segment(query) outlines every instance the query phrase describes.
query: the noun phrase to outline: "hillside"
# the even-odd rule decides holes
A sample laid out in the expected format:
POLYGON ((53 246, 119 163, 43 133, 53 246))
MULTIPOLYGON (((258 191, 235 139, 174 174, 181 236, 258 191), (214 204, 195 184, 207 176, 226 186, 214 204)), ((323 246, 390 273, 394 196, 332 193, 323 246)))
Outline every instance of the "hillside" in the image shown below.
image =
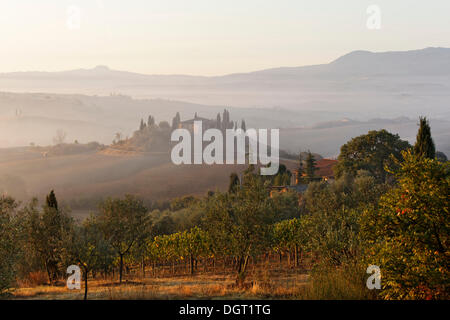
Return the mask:
MULTIPOLYGON (((127 193, 138 195, 143 198, 146 202, 166 200, 187 195, 205 195, 208 190, 227 190, 229 182, 229 175, 233 172, 240 174, 248 167, 245 165, 183 165, 177 166, 172 163, 168 154, 161 152, 136 152, 126 151, 112 147, 102 147, 90 149, 86 146, 77 149, 79 153, 65 154, 61 153, 62 146, 49 148, 31 147, 0 149, 0 194, 7 193, 22 201, 28 201, 35 196, 42 200, 49 191, 54 189, 63 203, 70 205, 76 215, 87 215, 91 210, 96 208, 98 201, 109 196, 121 196, 127 193)), ((283 159, 282 163, 292 170, 296 167, 297 161, 283 159)), ((316 155, 319 169, 326 159, 321 159, 320 155, 316 155)), ((66 145, 65 152, 73 152, 73 147, 66 145)))
POLYGON ((209 166, 205 165, 179 166, 173 165, 167 155, 138 153, 131 155, 113 155, 95 152, 88 152, 71 155, 50 156, 44 157, 32 147, 12 149, 0 149, 0 193, 5 192, 21 200, 26 201, 30 200, 32 196, 37 196, 41 199, 53 188, 58 195, 58 199, 66 203, 74 203, 75 210, 89 208, 93 209, 99 199, 109 196, 120 196, 126 193, 139 195, 147 201, 152 200, 162 200, 190 194, 197 195, 203 195, 209 190, 225 190, 228 185, 228 178, 231 172, 244 170, 246 166, 223 165, 209 166))

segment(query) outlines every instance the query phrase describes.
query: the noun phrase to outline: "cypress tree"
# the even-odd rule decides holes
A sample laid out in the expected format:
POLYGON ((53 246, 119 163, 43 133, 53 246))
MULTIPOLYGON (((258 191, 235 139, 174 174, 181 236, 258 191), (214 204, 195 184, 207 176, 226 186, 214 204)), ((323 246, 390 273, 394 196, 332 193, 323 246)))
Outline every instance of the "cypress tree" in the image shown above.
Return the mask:
POLYGON ((420 126, 417 135, 416 142, 414 146, 414 154, 419 157, 424 157, 434 159, 436 155, 435 146, 433 140, 431 136, 431 131, 428 120, 424 117, 420 117, 420 126))
POLYGON ((177 129, 181 121, 181 118, 179 112, 177 112, 175 116, 172 120, 172 129, 177 129))
POLYGON ((316 161, 314 157, 310 151, 308 151, 308 154, 306 160, 306 166, 305 170, 306 176, 309 182, 311 182, 313 179, 315 175, 316 165, 316 161))
POLYGON ((305 172, 304 169, 303 161, 301 151, 299 153, 299 157, 297 171, 296 184, 300 184, 301 182, 303 173, 305 172))
POLYGON ((58 210, 58 203, 55 195, 54 190, 51 190, 50 194, 46 196, 46 203, 49 208, 53 208, 57 210, 58 210))
POLYGON ((221 117, 220 113, 218 113, 216 119, 216 125, 217 129, 221 129, 222 128, 222 124, 221 117))
POLYGON ((149 127, 150 127, 155 124, 155 118, 153 116, 149 115, 147 123, 149 127))
POLYGON ((241 125, 241 129, 244 131, 246 131, 246 124, 244 119, 242 119, 241 125))
POLYGON ((235 193, 240 184, 240 181, 238 175, 236 173, 232 173, 230 176, 230 181, 228 191, 230 193, 235 193))

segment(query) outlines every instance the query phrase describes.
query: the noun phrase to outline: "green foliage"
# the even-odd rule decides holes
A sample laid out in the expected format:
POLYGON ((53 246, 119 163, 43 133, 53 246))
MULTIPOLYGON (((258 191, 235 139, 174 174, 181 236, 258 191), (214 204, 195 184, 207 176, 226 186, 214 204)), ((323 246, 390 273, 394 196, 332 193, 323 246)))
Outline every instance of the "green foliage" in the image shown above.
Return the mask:
POLYGON ((414 146, 414 155, 421 157, 426 157, 432 159, 434 159, 436 155, 435 145, 431 136, 431 131, 428 120, 424 117, 420 117, 420 126, 416 138, 416 142, 414 146))
POLYGON ((100 213, 98 220, 102 231, 106 239, 111 245, 120 259, 120 265, 119 269, 120 275, 120 281, 122 280, 123 264, 123 259, 124 255, 128 254, 133 245, 150 230, 150 221, 147 209, 141 200, 131 195, 126 195, 123 199, 117 198, 109 198, 100 205, 100 213))
POLYGON ((283 192, 281 193, 277 192, 273 193, 271 200, 273 204, 275 212, 275 218, 274 216, 275 221, 280 221, 294 218, 299 217, 300 213, 299 196, 297 192, 292 190, 288 190, 287 192, 283 192))
POLYGON ((315 182, 310 184, 303 197, 303 208, 307 213, 314 214, 318 214, 322 213, 329 214, 346 209, 360 209, 372 205, 376 205, 380 196, 388 189, 388 185, 378 183, 375 178, 371 176, 365 171, 359 171, 355 178, 349 174, 345 174, 338 179, 334 183, 320 182, 315 182))
POLYGON ((366 210, 363 222, 363 229, 368 242, 366 251, 368 263, 380 266, 382 274, 383 298, 388 299, 436 299, 449 297, 450 269, 449 235, 450 231, 449 208, 449 196, 450 178, 449 163, 442 163, 432 159, 414 156, 411 152, 403 152, 404 161, 400 165, 399 170, 395 172, 398 182, 396 186, 381 198, 379 210, 366 210))
POLYGON ((193 205, 198 202, 198 201, 199 200, 192 196, 183 196, 185 197, 177 198, 173 199, 170 204, 170 209, 173 211, 175 211, 187 208, 193 205))
POLYGON ((74 225, 71 230, 64 239, 64 248, 66 251, 66 255, 67 265, 74 264, 79 264, 86 272, 93 269, 99 269, 103 267, 104 256, 112 254, 111 247, 107 240, 104 237, 101 231, 101 227, 94 217, 90 217, 83 222, 82 225, 74 225))
POLYGON ((288 251, 294 249, 302 248, 306 247, 309 240, 309 236, 306 223, 308 221, 303 217, 280 221, 274 225, 272 238, 273 244, 273 249, 277 252, 284 251, 288 251))
POLYGON ((310 215, 304 217, 305 221, 304 223, 306 231, 309 237, 309 249, 319 255, 323 261, 331 265, 340 266, 343 262, 357 258, 360 243, 358 234, 359 232, 359 216, 358 211, 344 208, 330 213, 320 212, 310 215))
POLYGON ((150 218, 152 222, 153 228, 154 233, 158 235, 163 235, 170 234, 176 232, 177 226, 172 216, 172 212, 171 212, 167 210, 162 211, 158 210, 155 210, 150 213, 150 218))
POLYGON ((250 169, 246 174, 243 185, 235 194, 223 193, 217 193, 208 199, 206 206, 206 214, 205 225, 217 250, 226 255, 227 254, 237 259, 238 282, 242 282, 245 277, 248 260, 250 256, 254 256, 262 251, 267 247, 270 240, 270 226, 275 219, 275 212, 272 200, 269 198, 268 183, 263 181, 259 175, 252 173, 250 169))
POLYGON ((84 273, 85 281, 85 295, 84 299, 87 299, 87 294, 88 290, 87 281, 88 275, 91 270, 100 269, 105 267, 105 261, 110 262, 113 253, 110 245, 108 241, 106 241, 101 231, 101 227, 93 216, 84 221, 82 225, 74 225, 64 238, 63 246, 65 253, 66 265, 78 264, 84 273))
POLYGON ((54 283, 63 272, 63 239, 71 228, 73 221, 64 210, 58 207, 56 198, 53 191, 46 197, 46 204, 40 212, 37 207, 37 200, 31 201, 29 205, 22 210, 18 215, 19 225, 19 231, 16 237, 21 244, 23 254, 22 269, 23 274, 30 271, 36 267, 43 268, 47 273, 50 283, 54 283))
POLYGON ((342 146, 338 158, 338 162, 334 169, 336 177, 338 178, 344 175, 345 172, 355 176, 358 170, 366 170, 379 181, 383 183, 388 175, 384 169, 385 165, 392 166, 394 161, 392 157, 399 159, 401 155, 401 151, 408 149, 410 146, 408 142, 400 139, 398 135, 394 135, 383 129, 379 131, 370 131, 366 134, 354 138, 342 146))
POLYGON ((387 185, 378 184, 375 179, 364 172, 359 172, 356 178, 346 174, 331 184, 324 182, 319 183, 317 182, 311 183, 304 196, 303 209, 306 214, 303 218, 309 235, 309 246, 311 250, 319 253, 323 260, 330 264, 339 266, 345 261, 357 258, 359 253, 360 239, 359 233, 360 227, 360 212, 365 208, 376 205, 381 194, 385 193, 387 185))
MULTIPOLYGON (((276 175, 272 176, 268 176, 268 178, 272 181, 272 185, 277 186, 283 186, 290 185, 291 181, 292 173, 288 170, 284 164, 279 164, 279 169, 276 175)), ((271 164, 267 165, 270 166, 270 165, 271 164)))
POLYGON ((305 162, 305 172, 307 181, 309 182, 313 181, 314 177, 315 177, 316 165, 316 160, 312 153, 308 151, 308 153, 305 162))
POLYGON ((17 207, 17 203, 12 198, 3 196, 0 199, 0 277, 0 296, 2 296, 12 285, 17 275, 16 268, 16 264, 18 260, 18 252, 19 248, 15 236, 17 232, 13 215, 17 207))

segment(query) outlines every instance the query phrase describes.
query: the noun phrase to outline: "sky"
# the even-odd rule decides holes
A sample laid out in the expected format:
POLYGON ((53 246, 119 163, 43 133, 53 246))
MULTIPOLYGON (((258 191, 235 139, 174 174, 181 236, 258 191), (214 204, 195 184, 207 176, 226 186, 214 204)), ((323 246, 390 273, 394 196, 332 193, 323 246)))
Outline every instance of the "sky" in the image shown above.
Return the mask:
POLYGON ((0 72, 29 71, 59 71, 107 65, 112 69, 151 74, 219 75, 240 72, 246 72, 281 66, 298 66, 327 63, 353 50, 396 51, 419 49, 427 47, 450 47, 450 1, 446 0, 313 0, 149 0, 0 0, 0 72), (378 7, 379 13, 367 9, 374 4, 378 7), (378 28, 368 28, 368 19, 373 27, 373 20, 378 28))

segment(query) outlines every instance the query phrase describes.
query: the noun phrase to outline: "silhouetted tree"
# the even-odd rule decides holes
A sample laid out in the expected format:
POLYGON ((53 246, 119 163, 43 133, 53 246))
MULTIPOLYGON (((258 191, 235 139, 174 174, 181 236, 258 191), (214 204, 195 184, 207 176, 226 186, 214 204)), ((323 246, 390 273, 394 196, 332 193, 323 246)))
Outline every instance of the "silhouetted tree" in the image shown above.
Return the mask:
POLYGON ((233 127, 233 123, 234 122, 230 121, 230 117, 229 113, 225 108, 223 112, 222 123, 222 129, 230 129, 233 127))
POLYGON ((230 177, 230 181, 228 189, 229 194, 230 193, 235 193, 237 190, 240 184, 240 181, 238 175, 235 173, 231 173, 230 177))
POLYGON ((147 126, 146 125, 143 120, 142 118, 141 120, 139 129, 140 131, 145 130, 143 129, 147 126))
POLYGON ((222 124, 221 117, 220 113, 218 113, 216 119, 216 126, 218 129, 222 128, 222 124))
POLYGON ((241 125, 241 129, 244 131, 246 131, 246 124, 244 119, 242 119, 241 125))
POLYGON ((416 140, 414 147, 414 153, 416 156, 429 158, 434 159, 436 155, 435 146, 433 140, 431 136, 431 131, 428 120, 424 117, 420 117, 420 125, 416 140))
POLYGON ((177 112, 175 117, 173 118, 172 123, 172 129, 177 129, 181 121, 180 115, 179 112, 177 112))
POLYGON ((305 173, 304 167, 304 163, 301 151, 299 152, 298 161, 296 183, 299 184, 300 184, 303 173, 305 173))
POLYGON ((310 151, 308 151, 305 168, 306 178, 307 176, 308 181, 312 181, 315 175, 316 167, 316 161, 314 157, 310 151))
POLYGON ((46 200, 47 207, 51 208, 55 208, 53 209, 58 210, 58 203, 53 189, 50 193, 51 194, 47 195, 46 200))
MULTIPOLYGON (((147 123, 149 127, 150 127, 154 125, 155 125, 155 118, 153 116, 149 115, 147 123)), ((177 115, 179 116, 178 112, 177 115)))

